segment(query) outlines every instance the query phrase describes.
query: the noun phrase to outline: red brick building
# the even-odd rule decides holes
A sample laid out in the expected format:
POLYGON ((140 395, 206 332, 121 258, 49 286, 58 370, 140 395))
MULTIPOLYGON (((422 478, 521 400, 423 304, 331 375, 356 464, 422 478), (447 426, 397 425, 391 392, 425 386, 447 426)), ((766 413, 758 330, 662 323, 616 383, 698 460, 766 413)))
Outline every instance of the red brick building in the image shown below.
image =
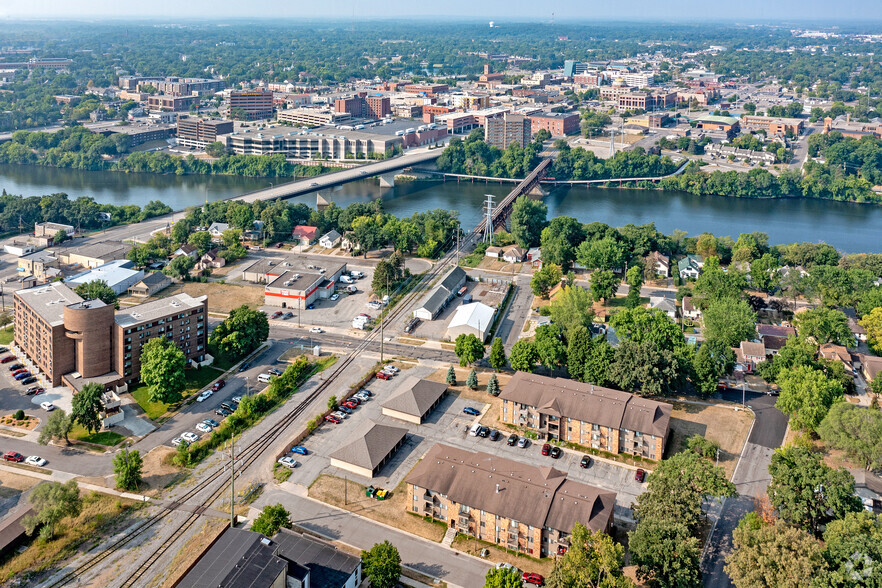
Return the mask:
POLYGON ((544 129, 548 131, 553 137, 561 137, 579 132, 580 128, 580 114, 575 112, 567 113, 543 113, 545 112, 532 115, 528 117, 531 124, 531 132, 534 136, 539 130, 544 129))

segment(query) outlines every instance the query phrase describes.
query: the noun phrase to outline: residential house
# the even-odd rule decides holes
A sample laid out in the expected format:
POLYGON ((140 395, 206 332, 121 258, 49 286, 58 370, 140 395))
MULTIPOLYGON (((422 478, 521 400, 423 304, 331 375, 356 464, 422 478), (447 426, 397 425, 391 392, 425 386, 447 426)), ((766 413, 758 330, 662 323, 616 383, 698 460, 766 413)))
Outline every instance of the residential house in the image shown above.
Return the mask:
POLYGON ((678 261, 678 270, 679 276, 683 279, 696 279, 700 276, 704 263, 703 256, 690 254, 678 261))
POLYGON ((694 305, 694 299, 690 296, 685 296, 682 300, 682 306, 681 310, 684 318, 688 318, 693 320, 697 320, 701 318, 702 314, 700 309, 694 305))
POLYGON ((655 273, 657 276, 666 277, 670 276, 671 265, 670 261, 670 257, 663 254, 657 251, 652 251, 646 256, 645 261, 647 267, 653 268, 655 273))
POLYGON ((343 238, 338 231, 332 229, 332 230, 323 235, 319 240, 320 245, 325 248, 334 248, 338 246, 343 238))
POLYGON ((569 534, 577 521, 592 531, 610 532, 614 520, 615 494, 568 478, 566 473, 549 466, 537 467, 488 453, 471 451, 436 443, 405 479, 407 486, 406 502, 408 511, 440 521, 457 531, 514 551, 538 557, 565 554, 569 545, 569 534))
POLYGON ((171 278, 158 271, 147 274, 139 281, 129 287, 128 291, 130 295, 144 298, 149 297, 169 286, 172 282, 171 278))
POLYGON ((634 454, 652 460, 662 460, 672 406, 625 392, 566 379, 521 372, 516 372, 499 396, 502 401, 501 421, 512 425, 523 427, 544 439, 566 441, 614 453, 634 454))
POLYGON ((220 241, 224 232, 229 230, 230 226, 226 223, 214 222, 208 227, 208 231, 211 236, 213 241, 220 241))
POLYGON ((767 355, 777 355, 784 346, 788 338, 796 335, 796 330, 791 326, 760 324, 756 326, 759 338, 763 343, 765 347, 767 355))
POLYGON ((763 342, 742 341, 739 347, 733 349, 736 356, 736 370, 748 373, 752 373, 758 364, 766 361, 767 356, 763 342))
POLYGON ((873 382, 879 375, 882 370, 882 357, 880 357, 861 353, 856 355, 853 359, 857 359, 860 364, 860 371, 866 382, 869 383, 873 382))
POLYGON ((171 254, 171 258, 173 259, 177 257, 185 255, 195 260, 198 258, 198 248, 195 246, 188 243, 183 244, 171 254))
POLYGON ((839 309, 847 316, 849 328, 853 336, 858 340, 862 342, 867 342, 867 333, 863 326, 858 323, 857 313, 853 307, 847 307, 839 309))
POLYGON ((296 225, 292 231, 292 238, 294 241, 302 246, 308 246, 314 243, 317 237, 317 232, 318 228, 314 226, 296 225))
POLYGON ((852 475, 855 481, 855 494, 861 499, 864 509, 877 515, 882 515, 882 478, 872 472, 858 468, 850 468, 849 471, 852 475))
POLYGON ((533 247, 528 250, 527 255, 527 260, 533 268, 537 268, 541 269, 542 264, 541 255, 541 249, 537 247, 533 247))
POLYGON ((854 367, 851 353, 844 346, 828 343, 821 346, 819 350, 819 357, 830 360, 841 362, 845 368, 845 373, 853 377, 854 375, 854 367))
POLYGON ((525 251, 516 245, 507 245, 509 246, 500 247, 492 246, 487 248, 485 255, 487 257, 499 259, 500 258, 509 263, 518 263, 523 261, 526 254, 525 251))
POLYGON ((660 310, 663 312, 673 320, 676 320, 677 316, 677 308, 675 298, 664 296, 655 296, 650 297, 649 308, 660 310))
POLYGON ((222 268, 225 264, 225 259, 219 255, 219 250, 216 248, 207 252, 201 256, 195 267, 200 270, 214 268, 222 268))

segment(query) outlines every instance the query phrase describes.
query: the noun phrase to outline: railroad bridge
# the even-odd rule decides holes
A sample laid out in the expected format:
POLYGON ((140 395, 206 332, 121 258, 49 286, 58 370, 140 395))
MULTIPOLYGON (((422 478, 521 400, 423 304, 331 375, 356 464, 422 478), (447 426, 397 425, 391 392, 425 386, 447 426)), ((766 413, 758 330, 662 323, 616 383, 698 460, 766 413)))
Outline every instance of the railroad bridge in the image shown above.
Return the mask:
MULTIPOLYGON (((530 174, 525 178, 500 202, 494 206, 492 214, 492 225, 494 229, 500 228, 504 228, 511 214, 513 204, 519 196, 527 194, 538 194, 540 197, 545 195, 540 186, 540 182, 551 165, 553 160, 550 157, 542 160, 530 174)), ((487 221, 486 217, 475 227, 474 234, 484 234, 487 221)))

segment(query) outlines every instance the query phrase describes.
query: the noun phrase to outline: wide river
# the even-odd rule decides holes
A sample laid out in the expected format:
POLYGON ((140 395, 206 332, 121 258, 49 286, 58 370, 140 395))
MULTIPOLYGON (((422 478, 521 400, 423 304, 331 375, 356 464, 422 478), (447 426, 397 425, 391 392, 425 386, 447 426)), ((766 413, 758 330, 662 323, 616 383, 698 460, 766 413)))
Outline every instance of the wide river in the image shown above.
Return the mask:
MULTIPOLYGON (((882 252, 882 206, 815 200, 754 200, 718 197, 701 197, 685 193, 576 187, 554 189, 546 199, 550 217, 568 215, 585 222, 600 221, 614 226, 655 222, 657 228, 667 234, 679 228, 693 236, 706 231, 719 236, 758 231, 768 233, 772 244, 800 241, 825 241, 846 252, 882 252)), ((159 200, 178 210, 210 200, 222 199, 268 186, 270 180, 227 176, 173 176, 108 172, 89 172, 33 166, 0 165, 0 188, 11 194, 36 195, 64 192, 71 197, 92 196, 97 202, 144 205, 151 200, 159 200)), ((479 221, 485 194, 494 194, 498 201, 511 189, 511 185, 425 181, 400 184, 390 189, 382 188, 369 179, 321 193, 324 198, 344 206, 352 202, 382 198, 387 211, 399 216, 408 216, 416 212, 439 208, 458 211, 464 227, 471 228, 479 221)), ((315 207, 315 194, 295 199, 315 207)))

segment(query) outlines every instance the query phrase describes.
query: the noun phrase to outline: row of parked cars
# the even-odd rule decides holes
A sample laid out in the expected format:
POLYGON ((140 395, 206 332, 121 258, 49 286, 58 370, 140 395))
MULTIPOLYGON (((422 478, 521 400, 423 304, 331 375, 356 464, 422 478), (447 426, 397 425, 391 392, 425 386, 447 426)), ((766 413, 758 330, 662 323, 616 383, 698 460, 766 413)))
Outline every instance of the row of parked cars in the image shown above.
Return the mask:
MULTIPOLYGON (((16 362, 7 367, 13 378, 24 385, 30 385, 37 382, 37 377, 32 374, 24 365, 14 361, 17 359, 14 355, 10 354, 0 358, 0 363, 6 364, 7 363, 16 362)), ((5 347, 2 351, 6 351, 5 347)))
POLYGON ((375 376, 376 378, 384 380, 389 380, 393 378, 393 377, 400 372, 400 369, 394 366, 388 365, 381 370, 381 371, 376 373, 375 376))
MULTIPOLYGON (((290 456, 285 455, 278 459, 278 463, 284 466, 292 469, 298 467, 300 463, 290 456)), ((295 455, 308 456, 309 452, 306 447, 299 445, 295 445, 288 451, 295 455)))
MULTIPOLYGON (((236 396, 229 400, 222 402, 218 408, 213 412, 222 419, 232 414, 236 409, 241 401, 241 396, 236 396)), ((220 426, 219 422, 212 418, 207 418, 196 424, 195 429, 200 433, 209 433, 214 429, 220 426)), ((171 444, 174 446, 178 446, 183 442, 191 444, 199 440, 199 434, 187 431, 183 433, 178 437, 172 439, 171 444)), ((211 388, 202 392, 196 399, 197 402, 203 402, 225 386, 225 380, 218 380, 213 384, 211 388)))
POLYGON ((341 424, 344 419, 348 418, 359 405, 367 402, 372 398, 373 394, 369 389, 362 389, 337 407, 337 410, 325 416, 325 421, 335 424, 341 424))
POLYGON ((8 451, 3 454, 2 457, 4 461, 19 463, 24 463, 31 466, 42 467, 48 463, 47 460, 38 456, 30 456, 26 457, 19 453, 12 451, 8 451))

